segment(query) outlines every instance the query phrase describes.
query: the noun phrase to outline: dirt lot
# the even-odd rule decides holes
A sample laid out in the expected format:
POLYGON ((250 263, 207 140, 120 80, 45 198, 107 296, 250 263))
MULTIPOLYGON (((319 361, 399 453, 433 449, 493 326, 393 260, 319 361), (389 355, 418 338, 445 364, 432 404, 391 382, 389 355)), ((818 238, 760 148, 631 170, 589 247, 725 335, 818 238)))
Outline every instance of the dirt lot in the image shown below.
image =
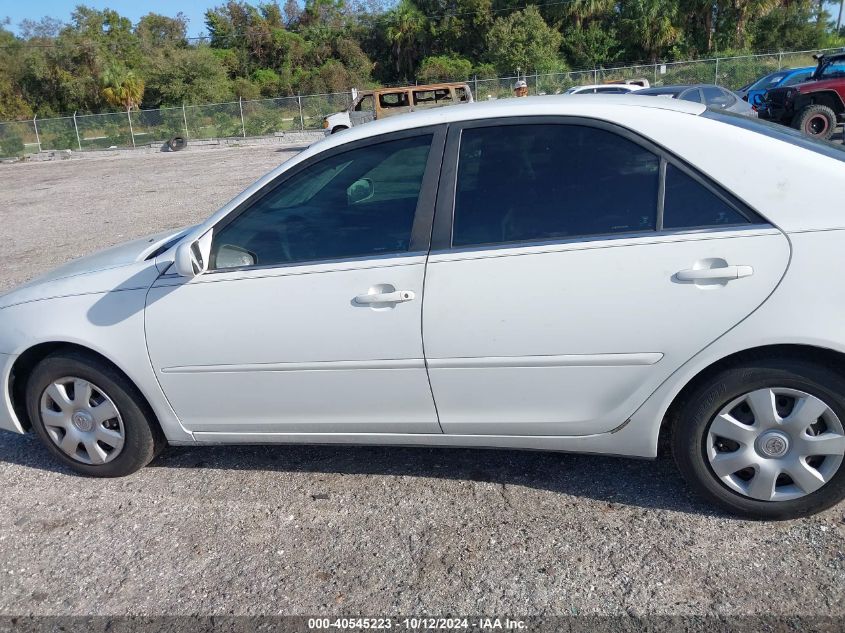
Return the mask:
MULTIPOLYGON (((35 439, 0 432, 0 588, 0 615, 25 614, 493 614, 702 614, 845 615, 845 505, 812 519, 780 523, 749 523, 720 515, 690 496, 667 457, 655 462, 527 452, 330 447, 173 448, 143 472, 123 480, 82 479, 55 465, 35 439)), ((0 277, 2 290, 64 261, 130 238, 200 220, 287 156, 276 148, 258 147, 0 166, 0 229, 7 251, 0 277)))

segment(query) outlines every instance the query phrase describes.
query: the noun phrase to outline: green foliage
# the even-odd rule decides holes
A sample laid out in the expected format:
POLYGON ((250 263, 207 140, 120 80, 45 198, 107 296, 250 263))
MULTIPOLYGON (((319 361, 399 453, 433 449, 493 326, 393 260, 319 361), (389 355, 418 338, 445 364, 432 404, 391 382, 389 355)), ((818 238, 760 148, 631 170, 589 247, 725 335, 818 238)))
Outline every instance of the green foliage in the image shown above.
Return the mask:
POLYGON ((422 83, 433 83, 446 81, 463 80, 470 78, 472 74, 472 62, 465 58, 454 55, 439 55, 428 57, 423 61, 417 74, 418 80, 422 83))
MULTIPOLYGON (((399 0, 387 8, 384 0, 221 0, 205 14, 209 42, 189 41, 186 16, 145 15, 135 24, 114 10, 78 6, 64 24, 54 17, 23 21, 17 37, 0 24, 0 120, 151 108, 340 92, 377 85, 478 77, 479 90, 510 93, 510 83, 482 82, 499 75, 546 73, 572 68, 613 67, 633 62, 724 56, 728 51, 816 49, 843 45, 843 35, 834 33, 830 16, 818 0, 589 0, 528 4, 511 0, 399 0)), ((232 130, 240 115, 227 110, 195 108, 190 128, 198 134, 211 135, 232 130)), ((735 86, 774 66, 777 57, 757 61, 724 61, 718 70, 720 82, 735 86)), ((256 113, 252 131, 290 129, 290 111, 269 108, 256 113)), ((669 67, 663 81, 713 81, 717 70, 704 63, 697 67, 669 67)), ((87 135, 106 137, 98 142, 116 144, 127 136, 119 117, 104 117, 87 135)), ((44 131, 52 147, 76 147, 75 133, 65 123, 44 131)), ((553 93, 565 89, 574 79, 546 77, 532 84, 532 90, 553 93)), ((152 115, 138 114, 139 126, 148 125, 152 134, 165 134, 179 120, 156 121, 152 115)), ((320 96, 304 117, 318 122, 325 109, 343 106, 320 96)), ((812 61, 797 58, 784 64, 808 64, 812 61)))
POLYGON ((560 57, 559 53, 562 37, 559 31, 547 24, 536 7, 531 4, 523 10, 512 13, 506 17, 496 19, 487 35, 488 57, 501 74, 514 74, 519 68, 521 73, 532 72, 548 72, 558 69, 560 65, 560 57))

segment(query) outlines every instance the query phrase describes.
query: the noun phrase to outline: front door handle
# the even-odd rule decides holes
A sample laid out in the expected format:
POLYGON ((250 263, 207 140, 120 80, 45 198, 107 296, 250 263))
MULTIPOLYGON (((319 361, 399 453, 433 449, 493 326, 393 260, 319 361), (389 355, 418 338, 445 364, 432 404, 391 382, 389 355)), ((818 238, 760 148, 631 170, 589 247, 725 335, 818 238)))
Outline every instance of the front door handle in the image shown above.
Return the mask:
POLYGON ((722 280, 731 280, 751 276, 753 273, 753 267, 746 265, 735 265, 713 268, 689 269, 683 270, 676 273, 677 279, 681 281, 722 280))
POLYGON ((359 295, 355 297, 355 303, 362 305, 406 302, 414 299, 416 294, 412 291, 406 290, 400 290, 396 291, 359 295))

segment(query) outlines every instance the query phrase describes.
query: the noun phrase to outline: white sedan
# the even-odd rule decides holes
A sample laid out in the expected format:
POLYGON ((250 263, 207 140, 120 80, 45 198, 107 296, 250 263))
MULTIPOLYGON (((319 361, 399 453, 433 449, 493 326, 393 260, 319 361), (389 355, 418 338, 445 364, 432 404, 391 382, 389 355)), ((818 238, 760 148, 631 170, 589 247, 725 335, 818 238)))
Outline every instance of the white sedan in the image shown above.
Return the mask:
POLYGON ((844 152, 781 127, 709 110, 697 103, 632 96, 527 98, 435 110, 375 122, 319 142, 261 179, 205 222, 180 233, 132 242, 73 262, 0 298, 0 378, 4 387, 0 427, 18 433, 34 430, 54 456, 78 472, 96 476, 126 476, 150 462, 166 444, 337 443, 481 447, 584 452, 654 458, 660 437, 667 434, 681 472, 697 492, 735 514, 763 518, 799 517, 829 507, 845 496, 845 343, 844 152))

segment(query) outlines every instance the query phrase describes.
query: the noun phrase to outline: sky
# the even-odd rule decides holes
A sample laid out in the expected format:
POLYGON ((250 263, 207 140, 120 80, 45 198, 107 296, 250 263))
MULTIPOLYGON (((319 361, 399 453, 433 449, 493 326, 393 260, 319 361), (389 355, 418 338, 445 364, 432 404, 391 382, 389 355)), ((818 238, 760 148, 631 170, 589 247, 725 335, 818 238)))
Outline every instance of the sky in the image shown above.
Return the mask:
POLYGON ((11 20, 10 29, 17 34, 18 24, 24 19, 39 19, 46 15, 67 22, 74 7, 80 3, 98 9, 111 8, 136 23, 142 15, 152 12, 172 17, 181 11, 189 18, 188 36, 207 35, 204 22, 204 13, 208 8, 222 4, 224 0, 0 0, 0 21, 7 17, 11 20))

